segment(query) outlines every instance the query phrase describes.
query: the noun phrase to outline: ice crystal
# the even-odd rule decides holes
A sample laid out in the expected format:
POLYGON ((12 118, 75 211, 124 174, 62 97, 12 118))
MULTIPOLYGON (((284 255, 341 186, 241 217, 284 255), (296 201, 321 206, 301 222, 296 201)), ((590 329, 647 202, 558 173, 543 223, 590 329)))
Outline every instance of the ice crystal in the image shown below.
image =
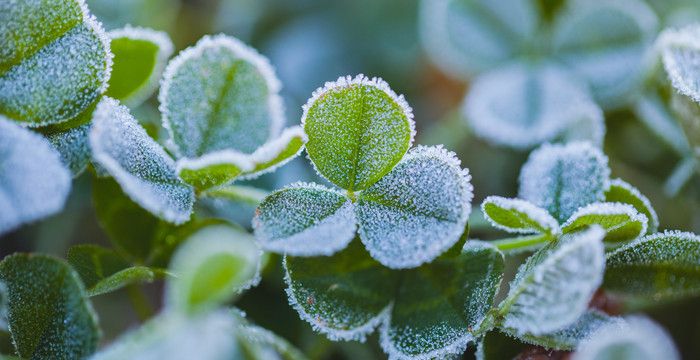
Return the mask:
POLYGON ((66 130, 54 133, 47 136, 48 139, 60 155, 63 163, 70 169, 74 176, 77 176, 85 170, 91 158, 91 153, 89 144, 88 135, 90 128, 90 124, 86 124, 66 130))
POLYGON ((679 29, 670 29, 663 31, 658 40, 658 45, 666 72, 676 90, 700 103, 700 25, 696 24, 679 29))

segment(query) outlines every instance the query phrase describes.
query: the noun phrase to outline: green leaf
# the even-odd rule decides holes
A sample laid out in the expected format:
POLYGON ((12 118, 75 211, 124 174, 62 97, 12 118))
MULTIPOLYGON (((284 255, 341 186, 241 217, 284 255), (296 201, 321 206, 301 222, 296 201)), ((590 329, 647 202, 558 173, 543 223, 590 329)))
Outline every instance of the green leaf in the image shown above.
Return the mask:
POLYGON ((79 277, 70 266, 61 260, 45 255, 17 254, 6 257, 0 264, 0 279, 8 288, 8 323, 17 354, 23 358, 42 359, 78 359, 88 357, 96 348, 100 335, 97 323, 97 317, 88 299, 79 277))
POLYGON ((510 333, 539 335, 554 332, 573 324, 586 310, 591 297, 602 281, 605 264, 602 240, 605 234, 602 228, 595 226, 588 229, 561 237, 557 242, 549 244, 529 258, 520 268, 511 284, 508 295, 499 306, 499 314, 503 325, 510 333))
POLYGON ((607 158, 600 149, 593 147, 590 143, 582 142, 575 142, 565 145, 543 145, 531 153, 526 164, 522 167, 519 180, 520 184, 518 197, 545 209, 560 222, 564 222, 580 207, 596 202, 604 201, 605 197, 604 193, 608 186, 610 171, 607 158))
POLYGON ((173 44, 166 33, 145 28, 127 26, 123 28, 109 32, 111 50, 114 55, 114 64, 106 95, 121 101, 124 105, 134 108, 149 98, 155 91, 168 59, 173 54, 173 44))
POLYGON ((174 162, 158 143, 154 141, 131 115, 126 107, 120 105, 116 100, 106 97, 100 103, 93 114, 93 124, 90 134, 90 143, 95 161, 105 169, 119 183, 126 194, 135 202, 153 214, 171 223, 180 224, 186 222, 191 216, 194 200, 194 191, 177 176, 174 162))
POLYGON ((228 300, 241 291, 257 284, 259 277, 261 252, 254 243, 252 236, 234 227, 222 224, 203 227, 196 231, 179 247, 172 260, 169 269, 176 276, 168 280, 166 294, 166 307, 174 311, 179 311, 189 313, 204 312, 215 308, 228 300))
POLYGON ((526 234, 541 233, 553 235, 557 235, 561 232, 558 222, 547 211, 521 199, 512 199, 495 196, 489 196, 484 201, 481 206, 485 218, 496 228, 512 233, 522 233, 526 234))
POLYGON ((204 155, 224 150, 250 154, 269 140, 278 136, 284 121, 281 99, 279 95, 280 83, 267 59, 235 38, 221 35, 212 37, 204 37, 194 46, 182 52, 169 63, 164 75, 159 95, 164 126, 168 129, 178 157, 195 159, 204 155))
POLYGON ((610 181, 609 187, 605 193, 605 202, 617 202, 631 205, 641 214, 645 215, 648 221, 647 234, 653 233, 657 231, 659 223, 658 217, 648 198, 642 194, 632 185, 620 179, 614 179, 610 181))
POLYGON ((700 126, 697 120, 700 116, 700 102, 697 101, 683 94, 676 91, 672 91, 670 105, 672 111, 675 116, 675 119, 682 129, 682 131, 687 141, 681 142, 684 144, 691 144, 694 151, 689 151, 681 155, 683 156, 694 155, 697 159, 698 155, 693 153, 700 147, 700 126))
POLYGON ((269 359, 272 354, 277 355, 279 359, 290 360, 307 360, 308 358, 300 350, 283 338, 266 329, 248 322, 243 314, 234 314, 238 324, 236 331, 236 335, 239 341, 239 345, 243 350, 246 355, 245 359, 254 360, 262 360, 269 359))
POLYGON ((603 285, 604 289, 631 307, 648 305, 692 297, 700 295, 700 237, 694 234, 675 231, 668 231, 646 236, 615 250, 607 255, 606 271, 603 285))
POLYGON ((520 342, 511 336, 503 334, 501 331, 495 330, 489 332, 481 338, 477 345, 475 356, 477 360, 509 360, 516 359, 519 354, 525 349, 526 345, 520 342))
POLYGON ((268 191, 249 186, 233 185, 215 188, 204 192, 200 195, 200 198, 224 199, 249 205, 256 207, 270 194, 268 191))
POLYGON ((90 149, 88 136, 91 124, 85 124, 63 131, 55 132, 47 136, 47 138, 60 155, 62 161, 71 171, 74 177, 80 175, 87 167, 90 162, 92 154, 90 149))
POLYGON ((301 127, 295 126, 284 130, 280 136, 268 142, 256 150, 251 156, 252 161, 254 165, 253 169, 243 174, 244 179, 251 179, 256 178, 263 174, 271 172, 285 164, 300 154, 304 147, 306 141, 306 137, 301 127))
POLYGON ((697 39, 700 35, 700 25, 695 24, 678 29, 668 29, 662 32, 659 38, 657 46, 660 50, 664 67, 674 88, 682 94, 689 97, 695 101, 700 103, 700 40, 697 39))
POLYGON ((580 208, 562 225, 562 233, 571 233, 583 229, 592 225, 600 225, 606 232, 604 241, 612 243, 618 243, 634 239, 645 234, 647 230, 647 219, 645 215, 638 212, 632 205, 619 203, 593 203, 580 208))
POLYGON ((354 207, 349 199, 337 192, 316 184, 296 183, 274 192, 263 200, 257 210, 252 222, 256 239, 264 250, 298 256, 330 255, 346 247, 349 242, 355 237, 356 223, 354 207))
POLYGON ((411 150, 393 170, 369 188, 359 194, 357 202, 357 214, 360 238, 372 256, 384 265, 393 268, 412 268, 431 261, 454 245, 460 238, 465 228, 471 208, 472 192, 471 177, 467 169, 462 169, 459 159, 452 153, 439 146, 429 147, 420 146, 411 150))
POLYGON ((383 80, 377 78, 369 79, 360 74, 356 78, 342 77, 335 82, 329 82, 322 88, 317 89, 304 107, 302 125, 308 138, 306 146, 308 155, 318 172, 331 182, 344 189, 355 191, 366 189, 390 171, 402 158, 412 143, 415 131, 412 110, 402 96, 397 96, 383 80))
POLYGON ((3 2, 0 6, 0 79, 0 113, 10 117, 28 126, 39 126, 64 122, 78 116, 105 92, 110 74, 111 60, 109 41, 101 25, 88 12, 83 2, 79 0, 29 0, 20 2, 3 2))
POLYGON ((71 177, 69 172, 61 163, 59 155, 52 147, 46 139, 41 136, 21 127, 14 122, 0 115, 0 210, 0 234, 6 233, 24 224, 49 216, 58 212, 63 208, 71 188, 71 177))

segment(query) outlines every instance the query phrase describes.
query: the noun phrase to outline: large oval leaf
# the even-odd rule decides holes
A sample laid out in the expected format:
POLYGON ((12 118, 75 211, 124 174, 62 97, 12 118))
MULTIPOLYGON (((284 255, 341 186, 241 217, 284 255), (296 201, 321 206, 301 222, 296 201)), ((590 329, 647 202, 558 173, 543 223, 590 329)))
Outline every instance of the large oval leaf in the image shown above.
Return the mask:
POLYGON ((370 186, 391 170, 402 158, 412 143, 415 131, 412 110, 402 96, 397 96, 383 80, 377 78, 369 79, 361 74, 354 78, 342 77, 335 82, 329 82, 315 91, 304 107, 302 125, 308 137, 306 148, 310 159, 320 174, 328 180, 342 188, 352 191, 362 190, 370 186))

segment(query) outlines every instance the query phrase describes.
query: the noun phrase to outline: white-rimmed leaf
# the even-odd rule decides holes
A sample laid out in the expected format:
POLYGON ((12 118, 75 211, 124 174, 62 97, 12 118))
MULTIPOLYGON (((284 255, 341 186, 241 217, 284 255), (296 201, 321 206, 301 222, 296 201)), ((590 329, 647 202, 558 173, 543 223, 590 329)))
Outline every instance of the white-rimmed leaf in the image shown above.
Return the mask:
POLYGON ((215 151, 230 150, 248 154, 279 134, 284 120, 279 92, 281 85, 267 59, 235 38, 223 35, 203 37, 195 46, 183 51, 169 63, 164 74, 159 95, 164 126, 168 129, 178 157, 195 158, 215 151))
POLYGON ((675 89, 681 93, 693 99, 697 102, 700 102, 700 25, 696 24, 679 29, 668 29, 662 32, 659 38, 657 45, 660 51, 665 70, 675 89))
POLYGON ((211 310, 231 299, 234 295, 258 283, 259 277, 261 253, 250 234, 228 225, 218 224, 203 227, 195 231, 177 250, 172 259, 168 270, 175 274, 167 283, 165 302, 168 309, 189 313, 204 312, 211 310))
POLYGON ((194 201, 194 190, 184 183, 176 175, 174 162, 169 156, 146 132, 131 115, 128 109, 113 99, 106 97, 99 104, 93 114, 93 124, 90 134, 90 144, 95 162, 104 168, 119 183, 126 194, 137 203, 155 215, 175 224, 183 223, 189 219, 194 201))
POLYGON ((638 212, 646 216, 648 221, 647 225, 647 235, 656 232, 659 225, 659 221, 658 216, 647 197, 643 195, 640 191, 630 184, 620 179, 614 179, 610 181, 609 187, 605 193, 605 202, 618 202, 632 205, 638 212))
POLYGON ((560 222, 564 222, 580 207, 606 199, 603 192, 607 189, 610 174, 607 157, 598 149, 586 142, 576 142, 565 145, 555 145, 545 144, 531 153, 526 164, 522 167, 519 179, 519 197, 545 209, 560 222))
POLYGON ((74 127, 64 131, 57 131, 46 136, 47 138, 60 155, 62 161, 71 171, 74 177, 80 175, 87 167, 91 159, 91 153, 88 136, 91 124, 85 124, 80 126, 74 127))
POLYGON ((505 0, 499 1, 477 0, 423 0, 420 9, 421 40, 431 59, 445 71, 456 77, 466 78, 510 60, 518 54, 526 50, 537 29, 538 19, 537 8, 533 2, 525 0, 505 0))
POLYGON ((502 318, 502 324, 510 333, 540 335, 560 330, 574 323, 585 311, 592 296, 602 281, 605 264, 605 258, 602 240, 605 234, 604 230, 596 225, 580 232, 565 235, 556 242, 546 246, 531 257, 521 266, 515 278, 511 283, 509 292, 505 300, 499 305, 499 314, 502 318))
POLYGON ((620 203, 593 203, 580 208, 562 225, 562 233, 571 233, 585 228, 592 225, 599 225, 607 232, 603 241, 610 242, 620 242, 632 240, 646 233, 648 220, 644 214, 638 212, 632 205, 620 203))
MULTIPOLYGON (((464 107, 465 116, 476 135, 481 137, 492 143, 522 149, 532 147, 547 141, 552 141, 570 126, 580 126, 603 121, 597 106, 589 98, 585 86, 576 80, 573 75, 561 68, 552 64, 529 65, 519 62, 514 64, 491 71, 476 78, 465 100, 464 107)), ((602 137, 598 130, 591 128, 586 135, 599 142, 602 137)))
POLYGON ((63 208, 71 187, 71 179, 70 172, 62 165, 59 155, 52 147, 47 140, 39 135, 21 127, 12 121, 0 115, 0 234, 16 228, 22 224, 34 221, 58 212, 63 208))
POLYGON ((110 31, 108 34, 111 40, 110 47, 114 55, 112 72, 106 95, 118 100, 127 106, 134 108, 150 97, 155 91, 168 59, 173 54, 173 44, 166 33, 145 28, 127 26, 121 29, 110 31))
POLYGON ((314 91, 313 95, 304 106, 302 125, 308 138, 306 147, 309 158, 322 176, 342 188, 353 191, 366 189, 390 171, 402 158, 412 143, 415 131, 412 110, 402 96, 397 96, 383 80, 377 78, 369 79, 362 75, 353 78, 349 76, 340 78, 335 82, 327 82, 325 86, 314 91))
POLYGON ((79 115, 105 91, 110 74, 111 60, 109 41, 101 25, 91 16, 82 0, 11 0, 0 3, 0 113, 10 117, 29 126, 38 126, 65 122, 79 115))
POLYGON ((485 218, 495 227, 508 232, 515 233, 543 233, 555 235, 559 234, 560 230, 558 222, 547 211, 532 204, 524 200, 505 198, 498 196, 489 196, 482 203, 481 208, 485 218))
POLYGON ((306 140, 306 136, 300 126, 295 126, 284 130, 280 136, 270 141, 259 148, 250 156, 254 165, 253 169, 243 174, 244 179, 250 179, 255 178, 263 174, 271 172, 282 166, 300 154, 304 147, 306 140))
POLYGON ((330 255, 346 247, 349 242, 355 237, 356 222, 353 204, 349 199, 337 192, 316 184, 296 183, 272 193, 262 201, 252 222, 256 238, 264 250, 289 254, 295 256, 307 256, 330 255))
POLYGON ((472 192, 471 177, 467 169, 462 169, 460 162, 455 154, 439 146, 429 147, 420 146, 409 151, 402 161, 389 173, 359 195, 356 208, 360 238, 372 256, 384 265, 393 268, 412 268, 432 260, 455 244, 461 237, 471 209, 472 192))
POLYGON ((654 360, 658 359, 679 360, 680 356, 670 336, 663 328, 646 318, 638 316, 625 317, 625 321, 611 323, 604 326, 594 333, 577 349, 572 358, 574 360, 597 360, 604 359, 627 360, 654 360))
POLYGON ((556 55, 590 85, 591 90, 597 102, 605 108, 621 106, 636 89, 642 79, 644 66, 645 53, 653 42, 657 29, 657 18, 653 11, 641 0, 576 0, 568 2, 568 6, 557 19, 554 31, 554 50, 556 55))

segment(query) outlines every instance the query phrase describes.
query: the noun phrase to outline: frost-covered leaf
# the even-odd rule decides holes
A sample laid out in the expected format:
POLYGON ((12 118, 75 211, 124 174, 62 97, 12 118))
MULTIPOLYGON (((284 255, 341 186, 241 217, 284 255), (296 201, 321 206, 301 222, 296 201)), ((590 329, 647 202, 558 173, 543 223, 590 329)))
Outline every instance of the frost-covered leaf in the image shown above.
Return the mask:
POLYGON ((133 266, 119 255, 113 250, 90 244, 83 244, 71 247, 68 252, 67 256, 67 260, 73 267, 80 276, 89 296, 95 296, 115 291, 130 284, 138 283, 151 282, 164 273, 160 271, 143 266, 133 266))
POLYGON ((402 96, 397 96, 383 80, 377 78, 369 79, 360 74, 353 79, 349 76, 340 78, 335 82, 327 82, 325 86, 314 91, 313 95, 304 106, 302 125, 308 138, 306 146, 308 156, 320 174, 333 183, 351 192, 366 189, 390 171, 402 158, 412 143, 415 131, 412 110, 402 96))
POLYGON ((700 102, 700 25, 696 24, 679 29, 668 29, 662 32, 659 38, 657 45, 660 51, 665 70, 674 88, 682 94, 694 99, 696 102, 700 102))
POLYGON ((224 199, 257 207, 270 193, 267 191, 257 188, 249 186, 233 185, 227 186, 219 187, 203 192, 200 198, 224 199))
POLYGON ((243 174, 244 178, 248 179, 255 178, 263 174, 273 171, 291 160, 300 154, 306 141, 306 137, 301 127, 297 126, 286 129, 278 137, 265 144, 256 150, 251 156, 255 168, 243 174))
POLYGON ((489 332, 480 339, 477 343, 475 355, 476 360, 509 360, 516 359, 519 354, 523 351, 526 345, 509 335, 507 335, 498 330, 494 330, 489 332))
POLYGON ((641 0, 575 0, 568 2, 568 6, 557 19, 554 31, 554 50, 556 55, 590 85, 591 90, 597 102, 605 108, 621 106, 637 88, 643 76, 645 53, 651 45, 657 30, 657 18, 653 11, 641 0))
POLYGON ((593 203, 580 208, 562 225, 562 233, 571 233, 583 229, 592 225, 599 225, 607 232, 603 241, 610 242, 622 242, 634 239, 645 234, 647 230, 647 219, 645 215, 638 212, 632 205, 619 203, 593 203))
POLYGON ((688 151, 680 156, 686 156, 693 153, 697 157, 697 153, 700 153, 700 122, 697 121, 700 117, 700 102, 697 101, 683 94, 672 90, 670 103, 670 107, 687 141, 682 144, 691 144, 694 151, 688 151))
POLYGON ((372 256, 384 265, 393 268, 412 268, 432 260, 455 244, 463 233, 471 208, 472 192, 471 177, 467 169, 462 169, 459 160, 455 154, 439 146, 429 147, 420 146, 409 151, 402 161, 389 173, 359 195, 356 209, 360 238, 372 256))
POLYGON ((349 199, 337 192, 315 184, 297 183, 272 193, 262 201, 252 222, 256 238, 264 250, 300 256, 330 255, 346 247, 349 242, 355 237, 356 227, 356 220, 353 205, 349 199))
POLYGON ((106 97, 100 103, 93 114, 93 124, 90 134, 90 143, 94 160, 113 176, 128 196, 145 209, 167 221, 178 224, 187 221, 190 217, 194 201, 194 190, 184 183, 176 175, 174 162, 169 156, 145 131, 131 115, 126 107, 120 105, 116 100, 106 97))
POLYGON ((71 187, 71 177, 69 172, 61 163, 59 155, 43 137, 21 127, 0 114, 0 234, 14 229, 22 224, 34 221, 58 212, 63 208, 71 187))
POLYGON ((631 306, 686 298, 700 295, 700 237, 694 234, 675 231, 668 231, 647 236, 625 245, 608 254, 603 286, 607 291, 626 302, 631 306))
POLYGON ((173 44, 166 33, 145 28, 127 26, 123 28, 109 32, 111 50, 114 55, 112 72, 106 95, 119 100, 124 104, 132 108, 136 107, 151 96, 157 88, 159 80, 162 74, 168 59, 173 54, 173 44))
POLYGON ((63 122, 76 117, 92 104, 106 89, 111 67, 111 57, 109 41, 101 25, 91 16, 82 0, 10 0, 0 3, 0 113, 10 117, 29 126, 38 126, 63 122))
POLYGON ((528 160, 521 170, 520 177, 519 197, 545 209, 560 222, 564 222, 580 207, 605 199, 604 191, 608 186, 610 171, 608 167, 608 159, 600 150, 585 142, 577 142, 564 145, 555 145, 545 144, 531 153, 528 160))
POLYGON ((243 315, 237 314, 234 308, 234 315, 238 323, 236 330, 236 335, 239 340, 239 345, 247 356, 246 359, 253 360, 264 360, 272 357, 282 360, 308 360, 308 357, 288 341, 282 337, 262 327, 252 324, 245 319, 243 315))
POLYGON ((529 41, 534 37, 538 23, 538 15, 536 5, 530 0, 502 0, 498 1, 480 0, 423 0, 420 11, 420 21, 422 42, 432 60, 445 71, 457 77, 465 78, 506 62, 525 50, 529 41))
POLYGON ((210 310, 232 298, 235 294, 257 284, 259 277, 261 252, 256 245, 251 235, 234 227, 222 224, 203 227, 195 232, 179 247, 172 260, 169 269, 175 276, 168 280, 166 294, 166 306, 173 310, 192 313, 210 310))
POLYGON ((658 216, 647 197, 642 194, 632 185, 620 179, 614 179, 610 181, 609 187, 605 193, 605 202, 617 202, 631 205, 640 213, 646 216, 648 221, 647 232, 649 234, 656 232, 659 224, 658 216))
POLYGON ((664 329, 647 318, 636 316, 632 316, 623 321, 610 323, 602 327, 597 331, 579 347, 572 357, 573 360, 597 360, 604 359, 627 360, 654 360, 658 359, 679 360, 680 358, 672 339, 664 329))
MULTIPOLYGON (((602 113, 589 97, 584 85, 574 79, 573 75, 553 64, 530 65, 518 62, 514 64, 491 71, 476 78, 465 100, 464 113, 475 134, 495 144, 521 149, 529 148, 554 139, 562 134, 570 127, 585 125, 589 127, 603 122, 602 113)), ((599 129, 591 128, 585 133, 578 134, 589 136, 591 140, 598 142, 603 138, 599 129)))
POLYGON ((47 135, 47 138, 60 155, 62 161, 71 171, 74 177, 80 175, 87 167, 91 159, 91 153, 88 136, 90 128, 90 124, 85 124, 64 131, 60 131, 47 135))
POLYGON ((559 223, 547 211, 532 204, 524 200, 505 198, 498 196, 489 196, 484 201, 481 206, 485 218, 495 227, 511 233, 542 233, 556 235, 560 233, 559 223))
POLYGON ((100 335, 97 323, 97 317, 89 301, 79 277, 70 266, 61 260, 49 256, 28 254, 16 254, 4 258, 0 265, 0 281, 6 285, 8 292, 8 323, 17 355, 27 359, 80 359, 89 356, 96 348, 100 335))
POLYGON ((389 319, 382 328, 381 341, 383 349, 394 359, 424 359, 443 358, 449 355, 460 355, 466 350, 467 344, 475 340, 472 331, 477 329, 491 308, 503 274, 504 264, 504 257, 495 247, 479 241, 468 241, 458 257, 446 259, 439 259, 427 265, 403 273, 389 319))
POLYGON ((521 266, 515 278, 511 283, 509 292, 505 300, 499 305, 499 314, 502 318, 502 324, 510 333, 540 335, 560 330, 574 323, 585 311, 592 295, 602 281, 605 264, 604 251, 602 240, 605 234, 602 228, 595 226, 579 232, 565 235, 555 242, 538 251, 521 266))
POLYGON ((396 289, 397 273, 383 266, 371 257, 363 247, 360 241, 355 240, 345 249, 329 257, 285 257, 284 264, 286 271, 287 292, 290 304, 299 312, 300 317, 311 324, 313 328, 333 340, 363 340, 387 317, 396 289))
POLYGON ((215 151, 228 150, 249 154, 279 134, 284 121, 281 99, 278 93, 281 86, 267 59, 235 38, 223 35, 202 38, 195 46, 185 50, 169 63, 164 75, 159 95, 164 126, 168 129, 178 157, 196 158, 215 151))

